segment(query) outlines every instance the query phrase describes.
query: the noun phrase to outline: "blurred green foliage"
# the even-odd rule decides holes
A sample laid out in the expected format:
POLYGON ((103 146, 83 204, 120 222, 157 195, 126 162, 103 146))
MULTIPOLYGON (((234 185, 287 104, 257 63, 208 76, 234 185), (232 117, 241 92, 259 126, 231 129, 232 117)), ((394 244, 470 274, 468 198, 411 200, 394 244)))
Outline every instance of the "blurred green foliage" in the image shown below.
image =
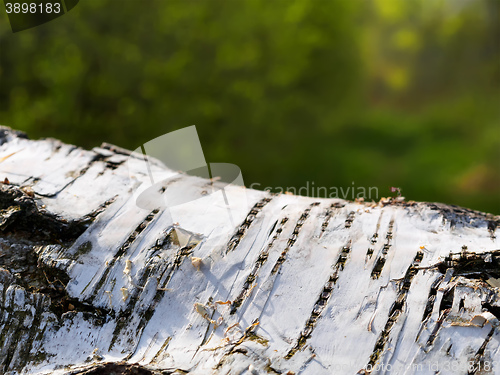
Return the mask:
POLYGON ((241 167, 247 186, 256 181, 263 186, 300 187, 313 180, 316 186, 378 186, 381 197, 390 195, 390 186, 399 186, 407 199, 445 202, 500 214, 500 2, 496 0, 286 0, 198 1, 194 0, 134 1, 83 0, 68 14, 42 26, 12 34, 5 12, 0 18, 0 123, 29 132, 30 137, 54 137, 89 148, 105 141, 132 149, 157 136, 193 124, 197 125, 207 161, 235 163, 241 167))

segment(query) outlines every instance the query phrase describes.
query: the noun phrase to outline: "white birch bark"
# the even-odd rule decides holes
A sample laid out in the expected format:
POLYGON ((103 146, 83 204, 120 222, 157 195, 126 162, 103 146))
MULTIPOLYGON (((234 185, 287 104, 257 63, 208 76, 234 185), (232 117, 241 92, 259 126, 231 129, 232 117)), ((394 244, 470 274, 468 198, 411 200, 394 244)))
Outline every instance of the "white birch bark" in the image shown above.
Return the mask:
MULTIPOLYGON (((372 203, 273 194, 231 186, 228 205, 219 191, 211 195, 212 182, 185 174, 165 184, 166 191, 188 191, 200 199, 168 209, 144 210, 136 205, 135 186, 148 183, 148 173, 137 168, 131 181, 127 164, 129 152, 107 144, 89 151, 51 139, 33 141, 5 127, 0 130, 0 197, 0 366, 6 374, 72 374, 110 369, 111 364, 133 364, 153 373, 226 374, 486 374, 500 374, 499 289, 500 268, 499 217, 453 206, 388 199, 372 203)), ((170 177, 174 172, 153 161, 152 168, 170 177)))

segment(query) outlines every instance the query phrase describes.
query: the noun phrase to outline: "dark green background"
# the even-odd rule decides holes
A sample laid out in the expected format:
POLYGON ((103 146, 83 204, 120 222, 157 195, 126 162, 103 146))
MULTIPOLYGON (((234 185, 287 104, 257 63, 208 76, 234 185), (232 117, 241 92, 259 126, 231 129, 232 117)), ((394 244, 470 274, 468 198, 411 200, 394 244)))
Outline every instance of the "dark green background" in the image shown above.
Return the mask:
POLYGON ((379 186, 380 196, 389 196, 391 186, 399 186, 407 199, 445 202, 500 214, 500 0, 392 0, 152 1, 124 1, 84 0, 67 14, 39 27, 12 34, 5 12, 0 17, 0 123, 27 131, 32 138, 50 136, 90 148, 104 141, 133 149, 155 137, 187 125, 197 125, 207 161, 239 164, 247 186, 257 181, 262 186, 299 187, 313 181, 316 186, 379 186))

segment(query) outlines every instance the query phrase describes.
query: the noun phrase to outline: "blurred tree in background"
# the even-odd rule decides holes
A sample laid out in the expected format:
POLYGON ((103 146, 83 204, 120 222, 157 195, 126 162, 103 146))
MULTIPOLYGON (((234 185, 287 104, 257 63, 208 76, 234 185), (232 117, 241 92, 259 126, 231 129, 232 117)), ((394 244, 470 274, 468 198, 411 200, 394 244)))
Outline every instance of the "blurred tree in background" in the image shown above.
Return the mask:
POLYGON ((378 186, 381 197, 390 195, 390 186, 399 186, 407 199, 445 202, 500 214, 500 0, 282 0, 200 1, 193 0, 133 1, 84 0, 66 15, 42 26, 12 34, 5 12, 0 18, 0 123, 26 131, 33 138, 51 136, 90 148, 105 141, 132 149, 149 140, 173 130, 196 124, 208 162, 228 162, 240 165, 247 186, 256 181, 262 186, 298 187, 314 180, 315 186, 378 186))

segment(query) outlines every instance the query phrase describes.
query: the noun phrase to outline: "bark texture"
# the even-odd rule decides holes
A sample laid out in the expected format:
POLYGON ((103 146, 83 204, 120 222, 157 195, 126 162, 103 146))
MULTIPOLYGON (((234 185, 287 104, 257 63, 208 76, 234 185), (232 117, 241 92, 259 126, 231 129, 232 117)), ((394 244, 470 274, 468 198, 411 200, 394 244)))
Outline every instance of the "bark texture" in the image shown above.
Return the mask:
POLYGON ((402 374, 500 374, 499 290, 500 272, 499 217, 454 206, 389 199, 373 203, 279 195, 237 187, 231 187, 172 171, 154 159, 144 168, 144 157, 107 144, 89 151, 51 139, 31 141, 21 132, 0 128, 0 258, 0 368, 4 374, 402 374), (192 199, 177 199, 183 204, 146 210, 137 206, 137 191, 151 186, 151 173, 165 177, 158 194, 190 194, 192 199))

